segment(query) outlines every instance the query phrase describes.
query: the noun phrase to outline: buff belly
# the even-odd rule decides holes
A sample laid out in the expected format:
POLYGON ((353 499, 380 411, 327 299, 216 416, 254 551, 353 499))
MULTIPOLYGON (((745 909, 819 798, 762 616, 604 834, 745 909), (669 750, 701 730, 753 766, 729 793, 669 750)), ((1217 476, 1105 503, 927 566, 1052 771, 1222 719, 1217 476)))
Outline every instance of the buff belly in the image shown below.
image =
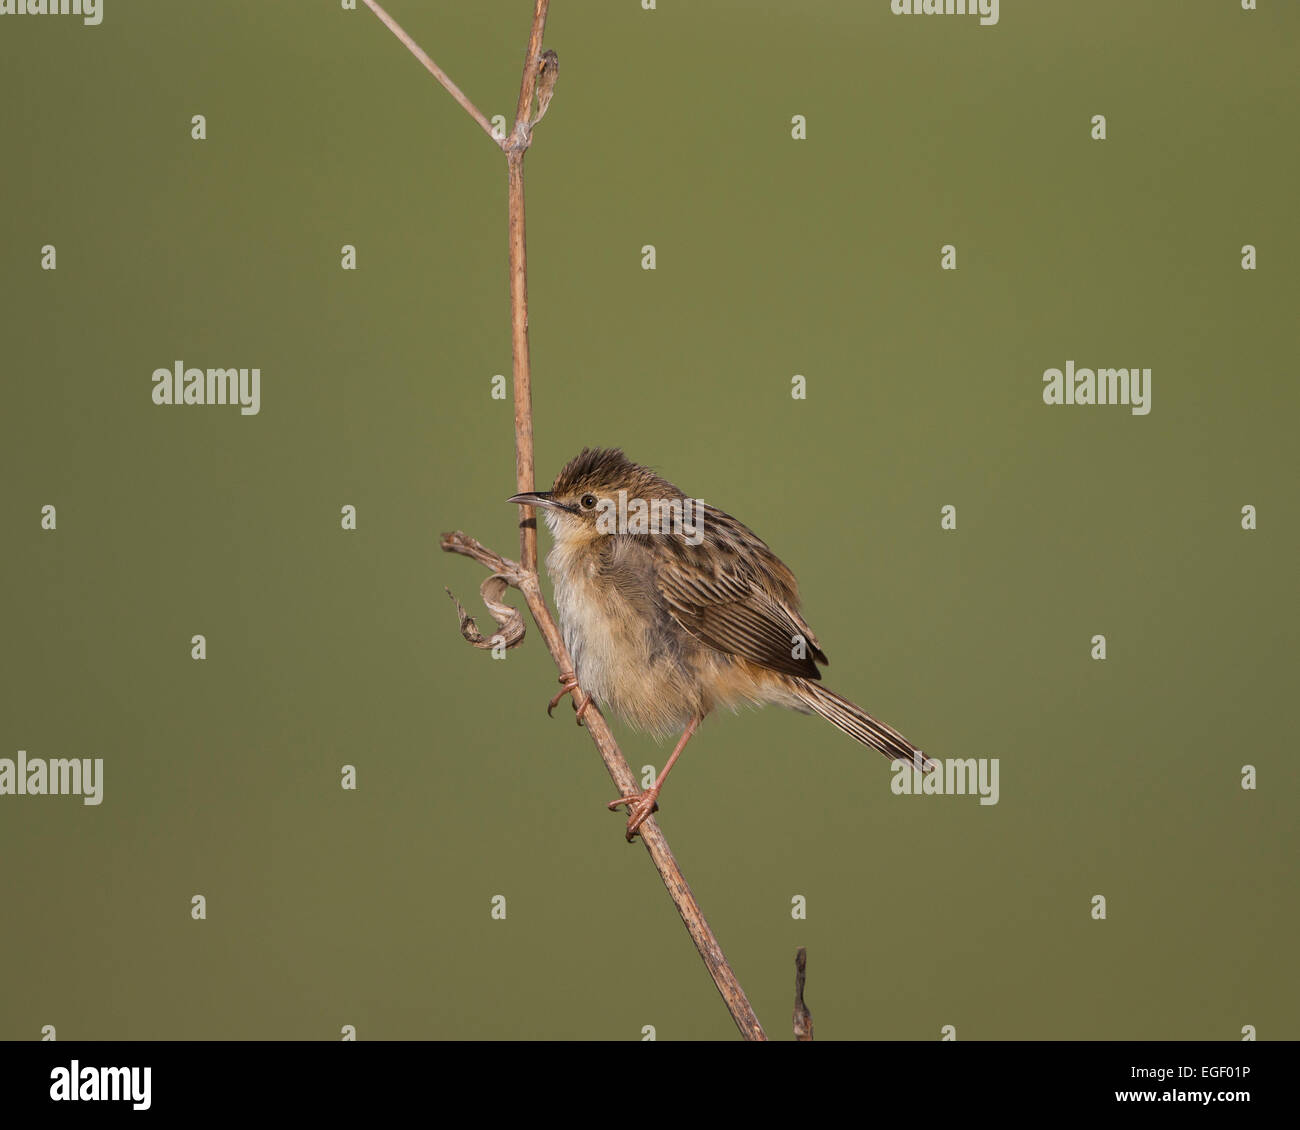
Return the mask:
POLYGON ((656 630, 651 618, 635 610, 630 596, 579 569, 565 568, 569 563, 554 553, 548 563, 553 580, 561 629, 583 691, 635 728, 661 737, 681 733, 692 717, 704 715, 719 707, 733 709, 770 702, 807 711, 795 702, 774 673, 701 644, 681 643, 681 631, 656 630))

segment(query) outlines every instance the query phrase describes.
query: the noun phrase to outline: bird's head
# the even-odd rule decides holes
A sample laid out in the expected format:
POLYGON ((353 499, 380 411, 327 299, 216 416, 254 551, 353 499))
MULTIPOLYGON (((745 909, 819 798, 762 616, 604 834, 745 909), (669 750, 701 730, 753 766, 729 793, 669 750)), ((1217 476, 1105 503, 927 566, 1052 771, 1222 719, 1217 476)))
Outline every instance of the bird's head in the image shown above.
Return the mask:
POLYGON ((680 509, 684 497, 678 489, 648 469, 632 462, 618 449, 586 448, 561 469, 550 491, 531 492, 514 495, 506 501, 535 506, 540 510, 558 543, 570 546, 588 544, 608 536, 619 536, 644 532, 635 523, 643 508, 647 517, 666 512, 668 504, 675 501, 680 509))

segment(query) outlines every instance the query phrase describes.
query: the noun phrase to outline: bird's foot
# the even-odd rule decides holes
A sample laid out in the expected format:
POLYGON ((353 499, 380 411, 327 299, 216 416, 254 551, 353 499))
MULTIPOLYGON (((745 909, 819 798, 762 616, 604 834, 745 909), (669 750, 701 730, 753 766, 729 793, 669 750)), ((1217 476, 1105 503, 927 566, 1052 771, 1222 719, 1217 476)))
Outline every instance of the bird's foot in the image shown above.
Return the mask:
MULTIPOLYGON (((561 691, 548 702, 548 716, 553 716, 553 709, 566 695, 582 691, 574 674, 570 673, 560 675, 561 691)), ((583 722, 583 718, 592 701, 590 694, 583 694, 580 703, 575 701, 576 723, 581 726, 583 722)))
POLYGON ((645 820, 658 810, 657 798, 660 790, 655 787, 638 794, 628 795, 611 802, 607 806, 611 811, 622 805, 628 805, 628 818, 626 832, 626 839, 630 843, 645 820))
POLYGON ((547 709, 548 716, 553 716, 553 708, 567 695, 580 689, 576 677, 573 673, 565 672, 560 675, 561 690, 549 701, 547 709))

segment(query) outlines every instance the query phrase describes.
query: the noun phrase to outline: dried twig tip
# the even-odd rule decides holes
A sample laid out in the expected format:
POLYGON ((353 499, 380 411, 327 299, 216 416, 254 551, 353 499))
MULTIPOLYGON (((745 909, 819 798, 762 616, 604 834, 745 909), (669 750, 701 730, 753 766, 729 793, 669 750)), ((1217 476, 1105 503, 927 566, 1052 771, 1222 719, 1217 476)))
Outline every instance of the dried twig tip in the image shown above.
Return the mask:
POLYGON ((793 1017, 794 1034, 797 1041, 811 1042, 813 1038, 813 1023, 811 1015, 803 999, 806 974, 806 949, 800 946, 796 952, 796 982, 795 1003, 793 1017))
POLYGON ((500 574, 493 574, 484 580, 480 587, 480 592, 485 604, 497 625, 498 631, 490 637, 483 636, 479 631, 475 620, 449 589, 444 589, 455 604, 463 638, 477 648, 490 649, 498 647, 513 648, 523 641, 525 634, 525 622, 520 611, 503 602, 502 598, 508 585, 508 578, 500 574))

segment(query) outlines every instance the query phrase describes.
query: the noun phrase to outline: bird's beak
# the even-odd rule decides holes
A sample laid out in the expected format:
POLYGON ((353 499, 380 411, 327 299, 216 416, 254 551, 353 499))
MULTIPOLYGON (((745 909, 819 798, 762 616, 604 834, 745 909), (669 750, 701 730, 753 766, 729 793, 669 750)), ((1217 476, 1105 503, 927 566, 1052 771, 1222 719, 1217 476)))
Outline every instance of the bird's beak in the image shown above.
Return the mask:
POLYGON ((570 507, 560 502, 553 497, 553 492, 542 491, 540 492, 527 492, 514 495, 507 499, 507 502, 565 511, 570 511, 570 507))

